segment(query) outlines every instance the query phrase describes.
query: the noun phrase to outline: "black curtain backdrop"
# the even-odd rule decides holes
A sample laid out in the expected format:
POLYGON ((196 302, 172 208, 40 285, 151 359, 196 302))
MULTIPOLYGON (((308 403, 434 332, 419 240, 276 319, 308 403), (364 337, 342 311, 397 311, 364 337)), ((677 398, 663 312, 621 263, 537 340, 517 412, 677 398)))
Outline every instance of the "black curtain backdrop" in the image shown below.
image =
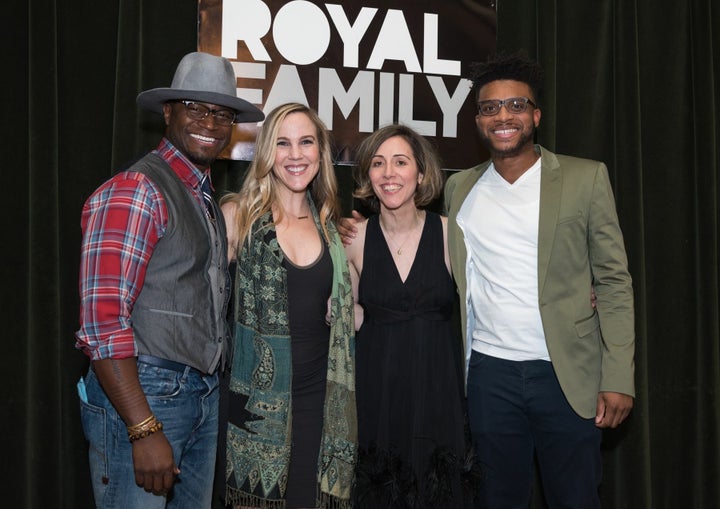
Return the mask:
MULTIPOLYGON (((637 326, 637 397, 635 409, 622 429, 605 434, 602 500, 607 508, 720 508, 720 368, 718 280, 718 149, 720 142, 720 7, 715 0, 498 0, 498 48, 525 48, 547 69, 539 141, 553 151, 604 160, 610 168, 636 292, 637 326)), ((181 56, 197 47, 197 2, 188 0, 29 0, 4 3, 3 54, 2 144, 5 161, 0 167, 4 191, 2 283, 3 355, 0 503, 9 508, 92 508, 85 447, 74 385, 88 363, 73 346, 78 317, 77 274, 80 238, 79 217, 84 199, 111 173, 155 146, 163 130, 160 117, 138 111, 134 98, 140 90, 167 85, 181 56)), ((245 165, 220 160, 213 169, 217 189, 234 189, 245 165)), ((346 168, 338 168, 346 204, 352 183, 346 168)))

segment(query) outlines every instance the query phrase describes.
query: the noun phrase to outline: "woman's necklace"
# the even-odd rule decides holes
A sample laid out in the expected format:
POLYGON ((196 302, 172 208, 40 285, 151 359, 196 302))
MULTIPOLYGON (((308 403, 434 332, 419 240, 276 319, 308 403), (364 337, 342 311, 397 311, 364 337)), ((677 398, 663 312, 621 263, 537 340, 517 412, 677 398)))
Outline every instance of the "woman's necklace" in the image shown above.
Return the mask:
POLYGON ((298 220, 301 220, 306 219, 309 217, 310 213, 309 209, 304 213, 300 213, 303 215, 299 215, 292 213, 288 212, 284 207, 282 207, 283 213, 290 217, 292 217, 298 220))
POLYGON ((418 211, 416 211, 415 220, 414 224, 410 230, 406 235, 403 241, 398 245, 395 239, 393 234, 391 234, 387 228, 383 228, 382 221, 380 221, 381 227, 386 234, 386 238, 392 245, 392 249, 397 255, 402 256, 403 252, 402 250, 405 245, 410 238, 413 237, 418 228, 419 223, 420 224, 418 211))

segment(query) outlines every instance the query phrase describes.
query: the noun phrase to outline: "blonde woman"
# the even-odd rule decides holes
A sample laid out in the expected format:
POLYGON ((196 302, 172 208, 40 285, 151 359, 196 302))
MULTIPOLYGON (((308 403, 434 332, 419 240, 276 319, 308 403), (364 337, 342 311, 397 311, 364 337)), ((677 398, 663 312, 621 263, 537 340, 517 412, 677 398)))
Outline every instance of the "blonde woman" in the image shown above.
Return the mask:
POLYGON ((314 507, 349 508, 357 446, 354 386, 354 330, 352 289, 346 257, 334 223, 340 212, 328 130, 314 111, 299 103, 280 105, 268 115, 258 136, 255 157, 239 192, 226 196, 221 202, 228 231, 229 259, 236 262, 234 328, 234 355, 228 401, 226 487, 227 502, 237 507, 305 508, 314 507))

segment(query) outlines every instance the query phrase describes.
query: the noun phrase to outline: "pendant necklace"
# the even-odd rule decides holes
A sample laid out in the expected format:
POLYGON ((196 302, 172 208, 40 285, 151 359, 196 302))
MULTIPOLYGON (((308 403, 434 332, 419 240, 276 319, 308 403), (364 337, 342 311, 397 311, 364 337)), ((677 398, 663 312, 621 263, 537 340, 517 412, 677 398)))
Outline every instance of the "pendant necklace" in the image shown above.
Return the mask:
POLYGON ((392 243, 392 247, 397 255, 402 256, 403 252, 402 250, 404 246, 407 242, 414 234, 417 229, 418 223, 418 214, 416 210, 416 220, 414 225, 403 241, 398 245, 395 241, 394 236, 388 231, 384 228, 382 228, 382 221, 381 224, 381 228, 387 232, 386 238, 392 243))

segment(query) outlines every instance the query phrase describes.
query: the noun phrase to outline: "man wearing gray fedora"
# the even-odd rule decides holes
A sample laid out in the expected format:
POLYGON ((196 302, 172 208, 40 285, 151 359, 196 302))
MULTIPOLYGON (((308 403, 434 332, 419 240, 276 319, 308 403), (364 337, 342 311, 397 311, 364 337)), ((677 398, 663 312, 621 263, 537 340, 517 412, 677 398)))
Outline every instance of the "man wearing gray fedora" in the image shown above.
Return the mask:
POLYGON ((218 427, 218 372, 223 369, 227 357, 228 333, 225 321, 230 283, 227 266, 226 232, 223 217, 212 198, 209 166, 229 143, 234 123, 262 121, 264 113, 236 95, 236 78, 229 60, 204 53, 190 53, 180 61, 170 87, 148 90, 137 95, 138 106, 164 115, 165 134, 156 149, 100 186, 85 202, 81 221, 83 233, 80 274, 80 328, 76 334, 76 344, 92 361, 87 375, 78 382, 83 428, 89 443, 90 469, 97 508, 210 508, 218 427))

